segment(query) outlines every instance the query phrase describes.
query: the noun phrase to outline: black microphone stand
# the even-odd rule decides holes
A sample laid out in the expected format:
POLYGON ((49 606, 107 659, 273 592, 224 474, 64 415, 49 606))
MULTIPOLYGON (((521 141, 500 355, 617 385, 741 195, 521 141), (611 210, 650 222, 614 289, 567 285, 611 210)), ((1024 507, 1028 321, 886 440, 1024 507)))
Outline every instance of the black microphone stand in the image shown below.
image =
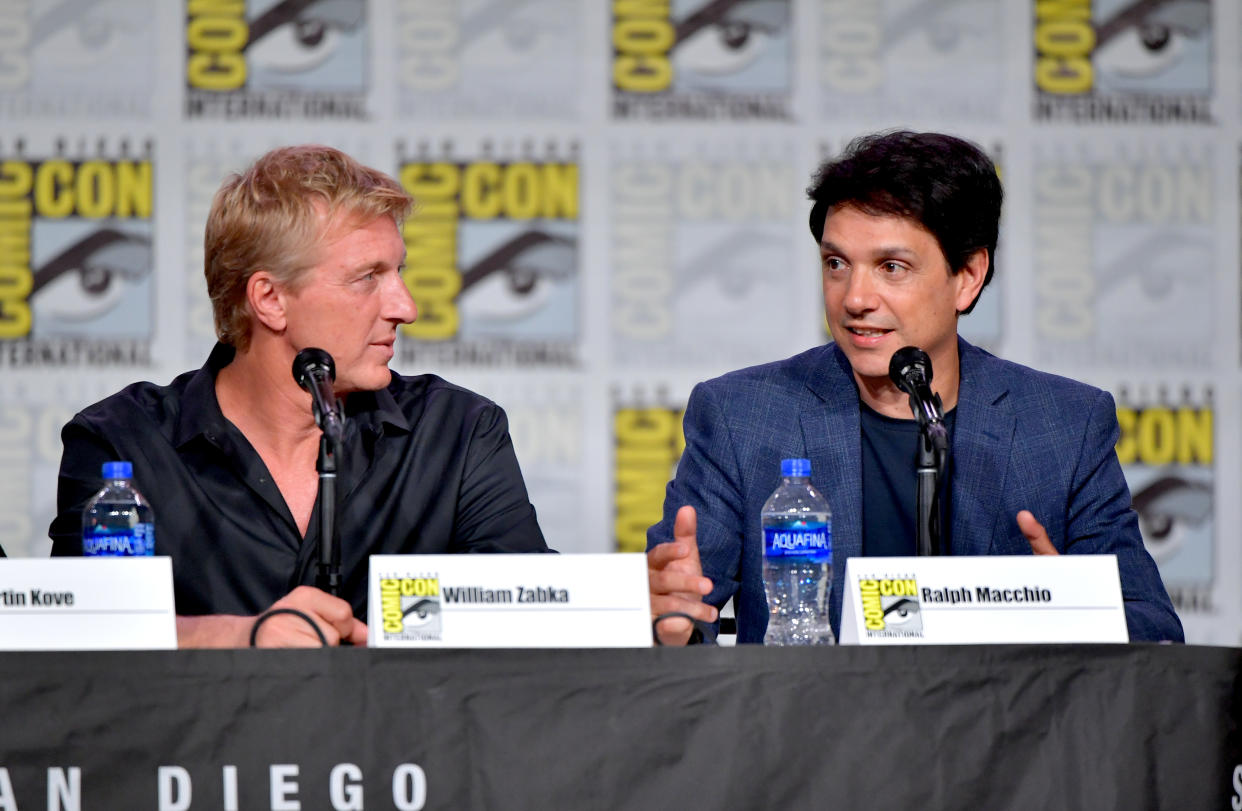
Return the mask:
POLYGON ((326 431, 322 431, 316 468, 319 474, 320 538, 320 552, 315 586, 331 595, 339 597, 341 584, 339 546, 336 535, 336 475, 337 441, 326 431))
POLYGON ((914 413, 919 414, 920 432, 916 462, 917 478, 916 519, 916 553, 920 556, 943 555, 941 547, 942 537, 938 505, 941 480, 949 452, 948 434, 943 422, 924 419, 917 407, 914 413))

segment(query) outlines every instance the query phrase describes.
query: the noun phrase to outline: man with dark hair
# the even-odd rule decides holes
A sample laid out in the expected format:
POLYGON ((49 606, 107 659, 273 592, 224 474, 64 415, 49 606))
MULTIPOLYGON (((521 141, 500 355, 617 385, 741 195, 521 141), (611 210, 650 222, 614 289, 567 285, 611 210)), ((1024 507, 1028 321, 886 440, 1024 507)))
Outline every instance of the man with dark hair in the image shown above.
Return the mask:
MULTIPOLYGON (((832 626, 839 632, 845 562, 849 557, 915 554, 915 483, 911 462, 919 434, 905 394, 889 380, 893 352, 911 344, 927 352, 934 371, 932 388, 942 399, 951 440, 951 470, 946 471, 941 508, 942 545, 952 554, 1116 554, 1130 639, 1182 641, 1182 630, 1154 563, 1145 550, 1114 446, 1119 436, 1114 403, 1107 392, 995 358, 956 336, 957 319, 971 310, 992 275, 1003 192, 993 164, 976 145, 935 133, 894 132, 857 138, 841 156, 822 165, 811 188, 810 229, 820 246, 825 310, 835 341, 785 360, 734 372, 694 387, 684 416, 686 449, 667 490, 663 519, 647 533, 652 614, 679 613, 707 623, 717 620, 719 606, 735 598, 739 642, 762 642, 768 615, 762 572, 761 506, 778 483, 781 458, 806 457, 812 462, 812 480, 833 508, 832 626)), ((687 618, 671 617, 659 623, 662 642, 686 643, 694 630, 687 618)))
POLYGON ((180 647, 243 647, 257 630, 257 645, 281 646, 366 641, 367 564, 370 554, 548 551, 521 477, 503 411, 492 402, 432 375, 404 377, 389 371, 397 329, 418 315, 401 273, 406 251, 400 228, 414 201, 395 180, 330 147, 306 146, 275 149, 224 182, 213 201, 205 232, 205 273, 219 341, 203 368, 180 376, 167 386, 139 382, 77 414, 64 429, 57 516, 50 527, 54 555, 81 555, 82 509, 99 486, 102 462, 132 460, 135 484, 152 505, 157 520, 156 553, 172 557, 180 647), (312 587, 319 545, 317 458, 320 438, 308 395, 290 373, 296 353, 314 345, 335 358, 335 394, 344 398, 346 421, 340 445, 336 485, 342 585, 340 599, 312 587))

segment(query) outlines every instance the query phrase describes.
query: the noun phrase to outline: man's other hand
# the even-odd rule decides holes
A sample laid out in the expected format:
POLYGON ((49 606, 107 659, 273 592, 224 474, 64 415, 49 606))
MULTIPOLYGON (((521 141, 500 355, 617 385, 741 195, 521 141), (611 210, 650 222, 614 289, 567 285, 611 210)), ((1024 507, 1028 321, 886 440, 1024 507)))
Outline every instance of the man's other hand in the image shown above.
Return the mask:
MULTIPOLYGON (((713 607, 703 602, 702 597, 712 591, 712 581, 703 575, 697 543, 697 516, 693 507, 683 506, 676 515, 673 541, 655 546, 647 552, 650 600, 653 619, 662 614, 680 612, 704 622, 715 622, 718 611, 713 607)), ((672 617, 659 623, 657 628, 660 641, 666 645, 686 645, 693 631, 692 623, 683 617, 672 617)))
POLYGON ((1019 529, 1027 539, 1034 554, 1039 555, 1055 555, 1059 554, 1050 540, 1044 527, 1029 510, 1022 510, 1017 514, 1016 518, 1019 529))
MULTIPOLYGON (((312 586, 300 586, 273 604, 269 610, 285 608, 299 611, 312 621, 323 634, 329 645, 336 646, 346 641, 355 645, 366 645, 368 626, 355 618, 349 603, 312 586)), ((177 616, 178 645, 182 648, 233 648, 249 646, 251 632, 258 617, 212 615, 208 616, 177 616)), ((315 631, 301 616, 281 613, 264 620, 257 633, 255 643, 256 647, 319 647, 321 643, 315 631)))

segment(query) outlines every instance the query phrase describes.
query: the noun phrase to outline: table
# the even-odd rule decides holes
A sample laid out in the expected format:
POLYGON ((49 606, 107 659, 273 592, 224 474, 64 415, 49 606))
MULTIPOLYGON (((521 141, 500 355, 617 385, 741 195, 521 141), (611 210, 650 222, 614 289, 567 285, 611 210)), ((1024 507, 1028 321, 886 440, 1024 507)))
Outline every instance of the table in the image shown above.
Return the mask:
POLYGON ((78 799, 81 809, 426 808, 550 809, 865 808, 1023 809, 1240 808, 1242 795, 1242 649, 1157 644, 783 649, 755 647, 630 650, 367 650, 0 653, 0 809, 6 796, 21 810, 55 807, 47 797, 78 799))

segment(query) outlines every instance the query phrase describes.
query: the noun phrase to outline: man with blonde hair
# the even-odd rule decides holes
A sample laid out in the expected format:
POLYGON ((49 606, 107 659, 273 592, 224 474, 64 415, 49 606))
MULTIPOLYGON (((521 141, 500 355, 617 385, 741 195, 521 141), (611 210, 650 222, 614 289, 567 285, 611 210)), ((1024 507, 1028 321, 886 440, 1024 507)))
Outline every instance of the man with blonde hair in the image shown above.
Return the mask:
POLYGON ((64 427, 57 516, 50 527, 54 555, 81 555, 82 509, 99 487, 103 461, 132 460, 135 484, 151 503, 157 520, 156 553, 173 557, 179 645, 186 647, 230 647, 255 642, 266 647, 366 641, 366 566, 369 554, 547 551, 521 476, 502 409, 484 398, 431 375, 402 377, 389 371, 397 329, 418 315, 401 275, 406 251, 400 227, 414 202, 395 180, 330 147, 304 146, 275 149, 224 182, 213 201, 205 233, 205 271, 219 341, 202 370, 183 374, 167 386, 139 382, 79 413, 64 427), (313 346, 326 350, 336 361, 335 393, 344 400, 345 423, 336 484, 342 586, 340 599, 311 586, 320 543, 317 459, 320 439, 309 396, 289 373, 298 351, 313 346))

